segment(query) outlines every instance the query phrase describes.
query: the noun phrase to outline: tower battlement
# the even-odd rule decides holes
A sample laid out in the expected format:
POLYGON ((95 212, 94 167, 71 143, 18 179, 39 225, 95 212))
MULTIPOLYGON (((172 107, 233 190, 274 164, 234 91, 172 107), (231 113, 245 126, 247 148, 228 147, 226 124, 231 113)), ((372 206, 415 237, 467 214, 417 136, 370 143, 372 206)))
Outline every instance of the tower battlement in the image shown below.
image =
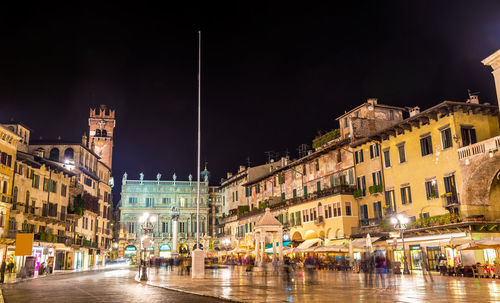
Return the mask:
POLYGON ((90 118, 101 119, 115 119, 115 110, 108 109, 106 105, 103 104, 98 107, 100 108, 91 108, 90 111, 90 118))
POLYGON ((112 153, 115 122, 115 110, 108 109, 106 105, 100 105, 100 108, 90 109, 89 124, 89 136, 88 138, 89 142, 88 146, 101 158, 101 161, 111 168, 112 166, 112 153))

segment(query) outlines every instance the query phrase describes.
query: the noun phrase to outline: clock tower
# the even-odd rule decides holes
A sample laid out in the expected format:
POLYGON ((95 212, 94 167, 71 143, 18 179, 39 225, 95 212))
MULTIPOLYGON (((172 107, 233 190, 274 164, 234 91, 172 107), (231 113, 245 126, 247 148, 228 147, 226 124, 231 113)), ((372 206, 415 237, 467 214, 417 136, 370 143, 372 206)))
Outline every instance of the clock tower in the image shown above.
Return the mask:
POLYGON ((115 110, 111 110, 106 107, 106 105, 100 105, 100 107, 95 109, 90 109, 89 126, 89 146, 93 152, 94 152, 100 157, 102 162, 110 168, 112 168, 113 133, 115 125, 115 110))

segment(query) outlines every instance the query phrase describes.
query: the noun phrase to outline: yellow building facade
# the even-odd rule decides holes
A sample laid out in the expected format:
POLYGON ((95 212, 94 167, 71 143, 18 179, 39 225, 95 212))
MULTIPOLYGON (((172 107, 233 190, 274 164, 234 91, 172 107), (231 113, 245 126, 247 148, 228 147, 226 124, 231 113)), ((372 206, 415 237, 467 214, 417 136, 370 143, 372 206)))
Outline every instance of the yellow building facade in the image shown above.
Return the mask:
MULTIPOLYGON (((419 218, 446 214, 450 212, 466 216, 473 215, 474 207, 467 205, 467 201, 461 201, 462 178, 457 151, 460 148, 498 135, 499 131, 498 119, 495 113, 498 109, 494 106, 476 103, 454 102, 447 101, 415 115, 394 126, 383 131, 372 138, 380 141, 382 154, 383 174, 386 196, 392 198, 389 202, 392 211, 405 214, 414 220, 419 218)), ((483 208, 483 213, 488 216, 493 214, 483 208)))

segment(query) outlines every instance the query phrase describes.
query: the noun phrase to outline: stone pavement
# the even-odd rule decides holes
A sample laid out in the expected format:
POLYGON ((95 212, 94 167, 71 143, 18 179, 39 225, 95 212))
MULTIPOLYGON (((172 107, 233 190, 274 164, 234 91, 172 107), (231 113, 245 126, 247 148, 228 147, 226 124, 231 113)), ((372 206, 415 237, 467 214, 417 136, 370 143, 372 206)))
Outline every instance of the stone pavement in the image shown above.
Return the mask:
POLYGON ((222 269, 206 270, 205 278, 195 280, 186 275, 182 276, 176 272, 168 271, 164 268, 157 270, 153 267, 150 271, 150 279, 146 284, 186 292, 243 302, 305 302, 309 303, 318 302, 421 302, 435 301, 444 302, 500 302, 500 280, 453 277, 445 277, 433 274, 434 282, 426 282, 420 272, 407 276, 394 275, 391 280, 387 280, 384 289, 373 276, 373 281, 378 283, 378 287, 372 286, 365 287, 364 274, 335 272, 331 271, 317 271, 315 281, 311 282, 306 273, 299 271, 294 273, 292 282, 288 283, 271 271, 263 272, 261 268, 257 268, 252 274, 247 274, 241 266, 235 266, 222 269))
POLYGON ((25 281, 29 281, 33 279, 49 277, 55 275, 61 275, 75 273, 80 272, 95 271, 110 270, 120 268, 128 268, 130 265, 122 264, 112 264, 114 265, 97 266, 90 268, 86 269, 64 270, 56 270, 51 274, 40 275, 36 271, 33 277, 30 277, 21 279, 16 277, 16 273, 5 273, 4 284, 15 283, 25 281))
POLYGON ((42 279, 32 279, 24 283, 6 284, 1 286, 6 303, 65 303, 69 302, 74 303, 94 302, 139 303, 173 302, 192 303, 210 303, 221 302, 221 300, 178 292, 150 286, 138 283, 133 279, 137 272, 136 268, 131 269, 126 268, 124 269, 114 269, 99 271, 90 271, 59 275, 52 275, 42 279))

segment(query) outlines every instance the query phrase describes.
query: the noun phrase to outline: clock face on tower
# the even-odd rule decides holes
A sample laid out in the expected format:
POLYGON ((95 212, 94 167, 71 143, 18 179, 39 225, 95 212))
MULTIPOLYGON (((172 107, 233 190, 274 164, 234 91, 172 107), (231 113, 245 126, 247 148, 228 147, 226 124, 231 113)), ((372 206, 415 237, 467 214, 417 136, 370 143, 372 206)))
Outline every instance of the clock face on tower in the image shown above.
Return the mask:
POLYGON ((95 151, 96 154, 100 156, 102 156, 103 151, 105 144, 103 141, 98 140, 95 145, 94 147, 95 151))

